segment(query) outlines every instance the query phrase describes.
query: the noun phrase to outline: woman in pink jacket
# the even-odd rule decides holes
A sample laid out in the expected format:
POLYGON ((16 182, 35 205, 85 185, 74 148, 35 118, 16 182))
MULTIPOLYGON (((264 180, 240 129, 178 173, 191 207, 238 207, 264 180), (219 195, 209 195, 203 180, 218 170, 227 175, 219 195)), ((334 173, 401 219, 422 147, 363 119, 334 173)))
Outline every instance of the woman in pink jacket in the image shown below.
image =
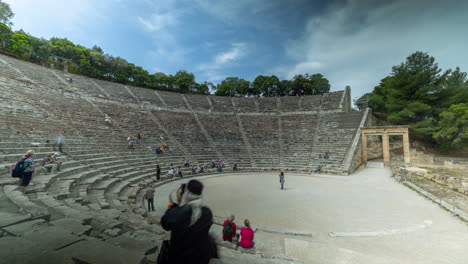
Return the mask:
POLYGON ((240 242, 240 246, 244 248, 253 248, 255 244, 254 240, 253 242, 254 236, 254 231, 251 229, 250 225, 250 221, 247 219, 245 219, 244 223, 245 227, 242 228, 240 232, 241 239, 240 242))

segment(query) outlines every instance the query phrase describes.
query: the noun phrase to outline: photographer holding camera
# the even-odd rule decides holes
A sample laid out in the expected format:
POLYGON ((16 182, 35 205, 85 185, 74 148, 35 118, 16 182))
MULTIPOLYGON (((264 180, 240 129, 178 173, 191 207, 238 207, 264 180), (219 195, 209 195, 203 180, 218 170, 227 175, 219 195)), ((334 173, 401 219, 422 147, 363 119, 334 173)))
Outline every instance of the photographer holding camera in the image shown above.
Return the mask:
POLYGON ((166 211, 161 220, 162 227, 166 230, 171 231, 171 236, 169 241, 164 241, 161 251, 158 257, 158 264, 167 263, 179 264, 180 263, 208 264, 211 258, 217 258, 217 248, 212 237, 208 233, 212 224, 212 213, 210 209, 202 205, 202 197, 203 185, 200 181, 194 180, 190 180, 187 184, 183 184, 174 192, 169 195, 170 203, 166 211))

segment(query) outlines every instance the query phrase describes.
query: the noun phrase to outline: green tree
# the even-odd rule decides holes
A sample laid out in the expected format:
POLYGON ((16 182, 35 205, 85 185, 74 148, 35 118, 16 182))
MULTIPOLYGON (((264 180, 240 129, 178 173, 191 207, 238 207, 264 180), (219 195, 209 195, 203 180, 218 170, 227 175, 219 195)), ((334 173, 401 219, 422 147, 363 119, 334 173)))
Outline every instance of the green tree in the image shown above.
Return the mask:
POLYGON ((206 82, 205 80, 205 82, 198 84, 197 84, 196 88, 197 86, 196 92, 200 94, 206 94, 204 95, 210 94, 210 89, 215 86, 210 82, 206 82))
POLYGON ((10 28, 13 24, 10 20, 13 18, 14 14, 11 9, 8 3, 6 3, 2 1, 0 1, 0 23, 2 23, 8 25, 10 28))
POLYGON ((268 97, 269 96, 278 96, 279 92, 280 82, 278 78, 275 75, 269 76, 258 75, 254 80, 252 84, 254 93, 254 95, 260 95, 268 97))
POLYGON ((194 86, 196 82, 195 81, 195 75, 184 70, 179 70, 174 76, 174 83, 178 90, 182 92, 186 92, 193 91, 194 86))
POLYGON ((451 71, 446 80, 443 91, 443 95, 441 99, 441 108, 445 109, 451 106, 450 105, 468 102, 468 92, 467 73, 461 71, 459 67, 456 67, 455 71, 451 71))
POLYGON ((215 95, 222 96, 244 96, 249 95, 250 91, 250 82, 246 80, 238 78, 239 77, 228 77, 220 83, 216 88, 215 86, 215 95))
POLYGON ((291 82, 291 95, 314 95, 326 93, 330 91, 330 85, 328 80, 321 74, 317 73, 312 75, 307 74, 303 75, 301 74, 294 76, 291 82))
POLYGON ((0 48, 3 50, 8 50, 9 46, 10 48, 11 37, 13 34, 12 30, 5 24, 4 23, 0 23, 0 48))
POLYGON ((439 145, 441 150, 460 149, 468 146, 468 103, 462 103, 453 105, 447 110, 441 113, 440 118, 438 131, 432 135, 439 145))
POLYGON ((32 51, 32 49, 30 45, 29 44, 28 37, 25 33, 19 32, 15 33, 11 36, 11 51, 19 56, 20 58, 25 59, 29 57, 32 51))
POLYGON ((291 94, 291 81, 287 80, 281 80, 279 84, 278 91, 278 96, 286 96, 291 94))
POLYGON ((41 38, 41 39, 31 36, 29 36, 29 42, 32 49, 31 56, 30 54, 30 59, 34 62, 40 63, 44 65, 46 65, 50 58, 52 50, 52 46, 48 40, 41 38))

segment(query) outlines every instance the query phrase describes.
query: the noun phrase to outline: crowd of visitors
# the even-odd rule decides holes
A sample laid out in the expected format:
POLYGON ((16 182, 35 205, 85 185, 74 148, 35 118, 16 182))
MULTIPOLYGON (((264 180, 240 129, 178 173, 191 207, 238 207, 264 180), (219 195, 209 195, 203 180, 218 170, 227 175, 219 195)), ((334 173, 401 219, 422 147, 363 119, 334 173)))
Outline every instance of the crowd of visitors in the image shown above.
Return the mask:
POLYGON ((155 153, 158 154, 162 154, 168 152, 173 152, 174 150, 174 148, 170 146, 169 145, 167 142, 163 142, 163 143, 157 145, 155 149, 155 153))

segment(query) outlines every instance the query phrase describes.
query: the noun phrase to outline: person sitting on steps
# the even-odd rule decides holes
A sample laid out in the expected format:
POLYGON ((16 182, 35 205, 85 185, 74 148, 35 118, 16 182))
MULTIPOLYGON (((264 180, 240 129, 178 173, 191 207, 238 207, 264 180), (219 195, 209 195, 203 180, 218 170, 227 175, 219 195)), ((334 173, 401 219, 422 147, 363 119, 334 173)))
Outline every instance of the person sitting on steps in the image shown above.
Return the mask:
POLYGON ((247 219, 245 219, 244 223, 245 227, 242 228, 240 232, 240 246, 244 248, 252 248, 255 246, 254 237, 254 232, 251 228, 250 221, 247 219))
POLYGON ((57 172, 60 171, 61 166, 63 162, 62 160, 58 160, 58 157, 61 155, 57 152, 55 152, 51 158, 54 164, 56 164, 56 170, 57 172))
POLYGON ((235 216, 232 214, 224 221, 223 226, 223 240, 226 241, 232 242, 234 237, 237 237, 237 239, 239 238, 239 234, 236 234, 237 227, 235 223, 233 221, 235 220, 235 216))

